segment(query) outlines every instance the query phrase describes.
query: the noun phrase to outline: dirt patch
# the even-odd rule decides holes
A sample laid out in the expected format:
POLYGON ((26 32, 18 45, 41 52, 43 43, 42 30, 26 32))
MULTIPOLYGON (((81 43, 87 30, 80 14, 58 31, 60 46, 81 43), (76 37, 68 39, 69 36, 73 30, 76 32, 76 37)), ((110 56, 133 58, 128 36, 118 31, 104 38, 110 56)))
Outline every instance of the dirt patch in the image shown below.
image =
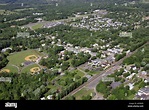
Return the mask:
POLYGON ((30 55, 24 58, 26 59, 24 60, 29 61, 35 61, 39 58, 35 55, 30 55))
POLYGON ((1 72, 5 72, 9 73, 11 71, 8 69, 2 69, 0 72, 1 74, 1 72))
POLYGON ((31 73, 33 73, 33 74, 40 71, 41 69, 38 67, 34 67, 30 69, 31 73))

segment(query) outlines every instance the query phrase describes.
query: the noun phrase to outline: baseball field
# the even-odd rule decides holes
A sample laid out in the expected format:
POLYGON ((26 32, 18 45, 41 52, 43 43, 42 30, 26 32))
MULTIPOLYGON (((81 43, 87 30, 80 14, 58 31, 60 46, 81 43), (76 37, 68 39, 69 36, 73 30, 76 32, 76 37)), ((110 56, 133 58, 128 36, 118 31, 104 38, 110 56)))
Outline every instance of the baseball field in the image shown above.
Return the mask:
POLYGON ((19 52, 14 53, 9 55, 8 58, 9 62, 5 68, 4 66, 3 70, 2 68, 0 72, 9 72, 7 73, 12 72, 18 72, 22 70, 23 69, 22 73, 23 72, 31 72, 36 71, 34 72, 38 71, 37 72, 41 69, 37 67, 40 67, 36 64, 33 64, 40 58, 38 57, 42 57, 44 55, 42 54, 36 50, 30 49, 28 50, 27 50, 19 52), (26 62, 34 62, 27 65, 25 66, 27 67, 21 67, 21 63, 22 64, 26 62))

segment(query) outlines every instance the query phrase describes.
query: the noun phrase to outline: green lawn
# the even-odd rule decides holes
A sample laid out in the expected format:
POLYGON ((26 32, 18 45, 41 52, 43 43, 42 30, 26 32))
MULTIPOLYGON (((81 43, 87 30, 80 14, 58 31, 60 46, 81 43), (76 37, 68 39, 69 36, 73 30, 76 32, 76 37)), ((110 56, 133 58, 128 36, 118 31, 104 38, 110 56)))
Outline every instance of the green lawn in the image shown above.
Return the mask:
POLYGON ((78 70, 74 70, 74 72, 78 73, 75 75, 78 75, 82 77, 84 76, 84 73, 78 70))
POLYGON ((11 14, 16 13, 11 11, 6 10, 8 11, 2 10, 0 10, 0 13, 1 15, 6 14, 11 14))
MULTIPOLYGON (((85 74, 78 70, 74 70, 70 72, 71 75, 71 72, 75 72, 76 73, 75 76, 78 75, 81 77, 85 76, 83 75, 85 74)), ((67 78, 75 78, 69 75, 65 75, 63 76, 59 79, 64 80, 67 78)))
POLYGON ((3 14, 5 10, 0 10, 0 14, 3 14))
POLYGON ((133 99, 135 95, 133 94, 131 95, 126 99, 131 100, 133 99))
MULTIPOLYGON (((37 56, 44 56, 42 54, 35 50, 30 49, 28 50, 27 50, 19 52, 14 53, 9 55, 8 58, 9 62, 6 66, 6 67, 3 68, 5 69, 9 69, 11 73, 12 72, 18 72, 18 71, 17 67, 14 66, 18 66, 20 69, 20 64, 24 62, 25 62, 25 57, 29 55, 33 55, 33 54, 37 56)), ((31 67, 30 66, 24 69, 23 72, 29 72, 30 70, 30 68, 37 66, 39 65, 31 65, 31 67)))
POLYGON ((84 88, 82 89, 75 94, 74 95, 76 98, 76 100, 81 100, 81 97, 84 96, 91 95, 89 94, 94 93, 93 90, 88 90, 84 88))
POLYGON ((40 67, 36 64, 32 64, 34 65, 30 65, 26 67, 22 70, 22 73, 29 73, 31 68, 36 67, 40 67))
POLYGON ((17 65, 18 66, 25 61, 25 57, 29 55, 33 55, 33 54, 37 56, 41 56, 41 55, 38 51, 34 50, 25 50, 27 51, 23 51, 11 54, 12 55, 8 56, 9 63, 7 64, 11 65, 14 64, 12 65, 17 65))
POLYGON ((9 69, 11 71, 9 72, 18 73, 18 69, 15 67, 11 65, 7 65, 4 69, 9 69))
POLYGON ((39 23, 40 24, 34 24, 36 25, 32 26, 33 31, 34 30, 42 27, 43 25, 39 23))
POLYGON ((89 75, 92 75, 100 73, 100 71, 91 71, 87 72, 89 75))
POLYGON ((33 10, 35 8, 24 8, 22 9, 16 9, 13 11, 19 11, 17 12, 22 11, 29 10, 33 10))
POLYGON ((143 3, 149 3, 149 0, 142 0, 143 3))

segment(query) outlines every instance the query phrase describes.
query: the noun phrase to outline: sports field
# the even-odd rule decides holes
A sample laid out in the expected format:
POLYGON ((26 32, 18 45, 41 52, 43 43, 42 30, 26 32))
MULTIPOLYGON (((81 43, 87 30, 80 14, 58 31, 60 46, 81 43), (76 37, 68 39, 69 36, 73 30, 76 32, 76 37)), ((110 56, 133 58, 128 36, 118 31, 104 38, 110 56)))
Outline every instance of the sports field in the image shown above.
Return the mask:
POLYGON ((4 69, 6 69, 10 71, 10 72, 17 73, 18 71, 17 67, 11 65, 7 65, 4 69))
POLYGON ((22 72, 23 73, 29 73, 33 72, 33 73, 35 72, 31 71, 35 69, 38 68, 37 73, 39 69, 40 72, 40 67, 36 64, 32 64, 34 65, 30 65, 23 69, 22 72))
POLYGON ((25 67, 21 67, 20 65, 25 62, 31 61, 35 62, 38 58, 39 57, 44 55, 39 52, 35 50, 31 49, 28 50, 27 50, 19 52, 14 53, 9 56, 8 57, 9 62, 6 67, 5 67, 1 70, 4 71, 9 72, 7 71, 12 72, 13 72, 17 73, 23 69, 21 68, 24 68, 22 72, 30 72, 30 69, 34 67, 40 67, 36 64, 25 65, 27 66, 25 67))
POLYGON ((38 56, 42 56, 42 54, 35 50, 25 50, 27 51, 23 51, 11 54, 12 55, 8 56, 9 64, 11 65, 12 64, 17 66, 21 66, 19 65, 27 60, 24 59, 28 56, 33 55, 38 56))

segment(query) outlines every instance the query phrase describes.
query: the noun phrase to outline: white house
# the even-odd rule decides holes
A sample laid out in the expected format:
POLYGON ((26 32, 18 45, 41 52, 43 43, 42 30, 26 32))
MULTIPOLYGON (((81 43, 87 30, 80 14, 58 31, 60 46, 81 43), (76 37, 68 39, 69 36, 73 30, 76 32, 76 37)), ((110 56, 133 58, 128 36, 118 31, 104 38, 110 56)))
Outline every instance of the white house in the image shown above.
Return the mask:
POLYGON ((146 71, 142 71, 141 74, 143 75, 147 75, 147 72, 146 71))
POLYGON ((135 70, 138 68, 134 67, 131 69, 135 70))
POLYGON ((96 43, 92 45, 94 46, 92 47, 96 47, 100 46, 96 43))
POLYGON ((130 79, 137 73, 133 73, 127 77, 126 78, 126 79, 130 79))
POLYGON ((132 90, 134 87, 134 82, 133 84, 129 83, 128 86, 129 86, 129 90, 132 90))
POLYGON ((45 97, 39 99, 44 100, 45 100, 45 97))
POLYGON ((143 81, 146 83, 148 83, 149 81, 149 77, 143 81))
POLYGON ((49 95, 48 97, 47 95, 47 99, 52 100, 53 98, 52 99, 53 95, 49 95))
POLYGON ((46 45, 44 44, 40 45, 43 47, 46 45))
POLYGON ((2 49, 1 52, 5 52, 9 49, 12 50, 12 48, 10 47, 9 47, 2 49))

